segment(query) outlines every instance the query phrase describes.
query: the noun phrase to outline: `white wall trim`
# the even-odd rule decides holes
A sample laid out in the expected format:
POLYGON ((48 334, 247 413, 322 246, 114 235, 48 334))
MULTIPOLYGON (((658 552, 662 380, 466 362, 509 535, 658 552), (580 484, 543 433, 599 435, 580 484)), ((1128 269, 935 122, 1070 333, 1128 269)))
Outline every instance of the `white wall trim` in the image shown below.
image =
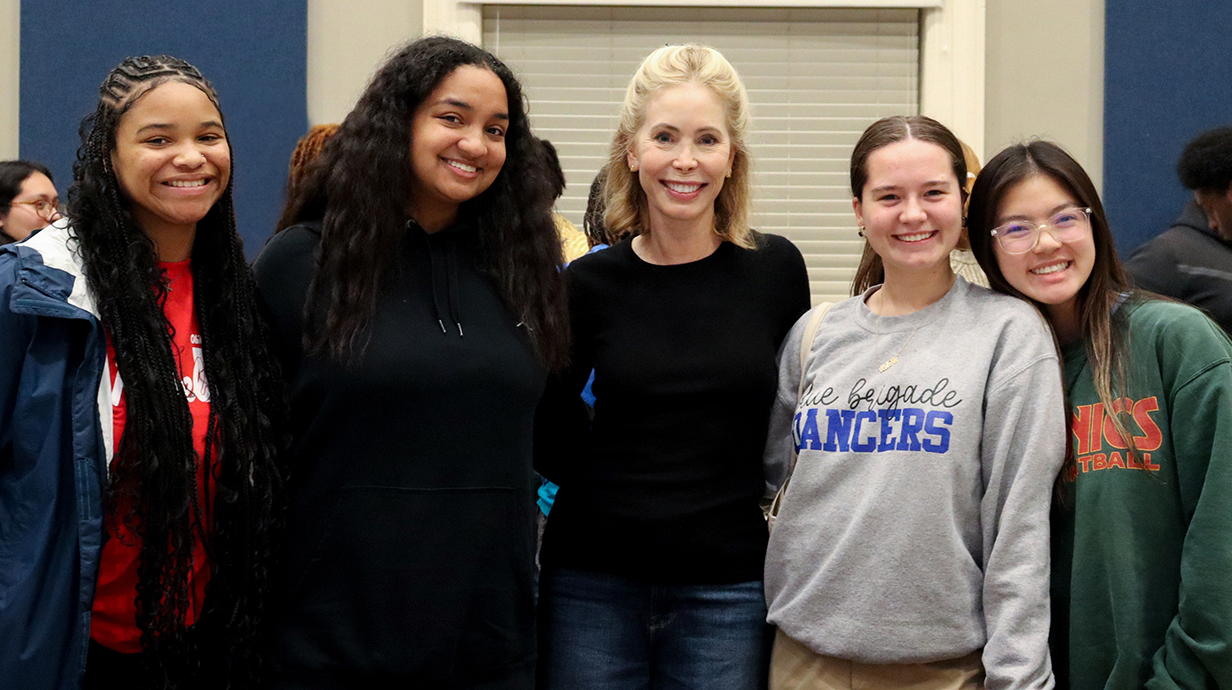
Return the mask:
POLYGON ((573 5, 600 6, 671 6, 694 7, 749 7, 753 6, 807 8, 839 7, 846 8, 941 8, 947 0, 775 0, 771 3, 745 0, 637 0, 631 2, 627 0, 481 0, 480 5, 498 4, 505 5, 573 5))
POLYGON ((0 96, 0 147, 0 161, 19 158, 20 72, 20 0, 0 0, 0 96))
MULTIPOLYGON (((945 123, 977 152, 983 151, 985 112, 985 0, 490 0, 485 4, 530 5, 647 6, 804 7, 922 8, 921 44, 920 112, 945 123)), ((478 44, 482 41, 482 4, 460 0, 423 0, 424 33, 447 33, 478 44)))
POLYGON ((921 39, 920 112, 947 125, 976 152, 984 152, 985 126, 985 0, 945 0, 945 6, 922 10, 921 39))

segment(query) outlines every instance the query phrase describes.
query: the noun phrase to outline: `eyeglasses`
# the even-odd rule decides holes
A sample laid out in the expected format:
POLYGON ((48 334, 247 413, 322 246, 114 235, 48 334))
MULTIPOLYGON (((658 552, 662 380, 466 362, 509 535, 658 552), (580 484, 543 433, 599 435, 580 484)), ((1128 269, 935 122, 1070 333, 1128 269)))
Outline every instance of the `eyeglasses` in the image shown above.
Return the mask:
POLYGON ((49 202, 45 199, 40 199, 32 201, 13 201, 12 204, 20 204, 30 206, 35 213, 41 218, 48 221, 55 221, 60 214, 59 198, 49 202))
POLYGON ((1090 208, 1072 208, 1060 211, 1049 218, 1047 223, 1039 225, 1029 221, 1017 220, 996 227, 991 232, 1005 252, 1009 254, 1021 254, 1032 250, 1038 242, 1043 229, 1048 228, 1051 235, 1059 242, 1068 243, 1082 239, 1090 228, 1090 208))

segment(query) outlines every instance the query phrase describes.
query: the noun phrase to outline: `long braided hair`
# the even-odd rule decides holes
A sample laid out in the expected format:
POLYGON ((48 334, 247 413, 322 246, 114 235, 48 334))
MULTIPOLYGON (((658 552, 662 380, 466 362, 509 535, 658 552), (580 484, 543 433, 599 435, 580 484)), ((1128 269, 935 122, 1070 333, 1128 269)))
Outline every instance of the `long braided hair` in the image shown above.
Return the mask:
POLYGON ((235 225, 231 183, 197 226, 191 265, 204 366, 210 392, 210 411, 203 458, 194 451, 192 422, 163 309, 166 288, 154 244, 133 218, 129 201, 122 196, 111 158, 118 122, 139 99, 165 82, 183 82, 202 90, 218 109, 217 94, 196 68, 171 56, 126 58, 103 82, 96 111, 84 119, 67 209, 79 241, 86 279, 114 349, 116 366, 124 382, 127 412, 123 435, 117 442, 107 492, 108 517, 127 521, 142 537, 137 588, 137 619, 151 687, 177 687, 184 678, 215 673, 237 686, 249 683, 257 670, 256 643, 269 589, 273 540, 281 520, 282 480, 275 458, 285 436, 286 398, 268 327, 259 313, 256 291, 235 225), (206 606, 196 628, 214 627, 222 643, 210 648, 184 625, 194 597, 189 581, 195 544, 204 542, 211 569, 206 606), (218 488, 203 505, 197 501, 199 462, 218 488))
POLYGON ((532 134, 520 84, 506 65, 484 49, 450 37, 432 36, 404 45, 381 67, 335 135, 326 142, 318 162, 291 198, 282 224, 321 220, 323 237, 317 254, 317 272, 309 291, 305 337, 306 351, 346 363, 361 354, 367 341, 367 331, 384 283, 393 275, 406 220, 405 210, 412 185, 410 160, 412 120, 417 109, 444 79, 460 66, 471 65, 492 71, 503 83, 509 103, 505 163, 488 189, 459 206, 459 221, 475 229, 467 238, 474 243, 477 266, 494 280, 510 310, 527 326, 530 340, 542 362, 553 368, 562 366, 568 357, 567 305, 558 268, 561 261, 560 246, 551 214, 555 191, 540 141, 532 134))

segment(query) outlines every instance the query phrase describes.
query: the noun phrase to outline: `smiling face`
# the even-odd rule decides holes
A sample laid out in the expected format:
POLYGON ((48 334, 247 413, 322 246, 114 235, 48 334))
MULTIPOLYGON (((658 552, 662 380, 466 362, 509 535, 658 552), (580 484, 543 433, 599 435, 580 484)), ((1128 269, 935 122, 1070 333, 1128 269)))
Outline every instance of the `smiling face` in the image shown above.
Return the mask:
POLYGON ((862 196, 852 200, 859 225, 863 226, 866 238, 885 266, 887 282, 897 273, 907 274, 949 266, 949 255, 961 236, 963 201, 949 153, 939 145, 914 139, 905 139, 876 149, 867 159, 867 176, 862 196))
POLYGON ((155 240, 161 255, 169 242, 191 244, 196 226, 223 194, 228 184, 231 167, 230 150, 219 111, 203 91, 187 83, 171 81, 155 87, 141 96, 120 119, 115 135, 116 145, 111 154, 111 163, 123 196, 130 202, 130 210, 140 227, 155 240))
POLYGON ((658 89, 647 100, 643 125, 634 136, 627 158, 629 165, 636 168, 641 186, 646 196, 652 232, 657 228, 684 225, 709 231, 715 227, 715 202, 731 169, 734 153, 726 123, 724 107, 718 96, 708 88, 695 82, 658 89))
POLYGON ((505 161, 506 153, 505 138, 509 123, 509 109, 506 91, 499 77, 489 69, 464 64, 446 76, 416 111, 412 119, 411 146, 412 183, 410 213, 425 230, 434 232, 455 221, 460 204, 482 194, 497 177, 505 161))
POLYGON ((59 206, 59 196, 51 180, 44 174, 36 171, 32 173, 22 182, 19 193, 12 200, 8 213, 0 216, 0 229, 16 241, 24 240, 33 232, 47 226, 59 216, 58 210, 40 215, 35 204, 41 201, 55 209, 59 206))
MULTIPOLYGON (((1089 229, 1080 239, 1070 242, 1060 242, 1047 230, 1041 231, 1035 247, 1023 254, 1009 254, 995 240, 993 246, 994 256, 1007 282, 1025 296, 1041 304, 1052 321, 1069 322, 1076 313, 1077 295, 1089 279, 1095 262, 1096 252, 1093 234, 1089 229)), ((1035 173, 1007 190, 997 207, 994 227, 1016 220, 1025 220, 1039 225, 1048 223, 1048 219, 1060 211, 1081 206, 1075 197, 1049 176, 1035 173)))

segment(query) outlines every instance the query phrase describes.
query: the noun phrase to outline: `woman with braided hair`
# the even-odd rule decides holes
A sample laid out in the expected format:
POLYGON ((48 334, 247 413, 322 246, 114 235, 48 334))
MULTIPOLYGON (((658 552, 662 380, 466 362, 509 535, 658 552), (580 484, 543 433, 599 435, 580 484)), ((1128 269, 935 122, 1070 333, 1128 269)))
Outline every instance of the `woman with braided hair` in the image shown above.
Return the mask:
POLYGON ((171 56, 128 58, 102 83, 98 108, 85 121, 65 218, 22 244, 0 248, 0 678, 37 690, 124 684, 139 688, 245 687, 254 681, 257 639, 268 590, 271 548, 279 516, 281 480, 275 464, 286 399, 234 220, 230 146, 215 91, 196 68, 171 56))
POLYGON ((534 687, 535 647, 533 589, 536 519, 531 451, 533 418, 549 372, 566 356, 566 310, 558 267, 562 254, 550 211, 556 194, 546 152, 530 130, 520 86, 508 68, 485 50, 455 39, 431 36, 403 46, 381 67, 291 200, 293 225, 275 234, 254 265, 259 287, 271 311, 291 389, 292 465, 286 558, 272 625, 271 678, 273 688, 421 687, 528 690, 534 687))

